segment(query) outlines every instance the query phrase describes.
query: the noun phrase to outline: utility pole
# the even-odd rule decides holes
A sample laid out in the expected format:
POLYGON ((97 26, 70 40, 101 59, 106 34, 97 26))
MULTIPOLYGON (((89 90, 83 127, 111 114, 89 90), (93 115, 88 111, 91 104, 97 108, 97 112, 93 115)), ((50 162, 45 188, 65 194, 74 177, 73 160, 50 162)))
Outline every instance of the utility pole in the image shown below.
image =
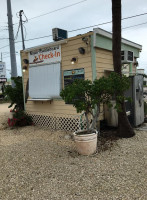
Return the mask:
MULTIPOLYGON (((13 26, 12 17, 11 4, 11 0, 7 0, 7 10, 8 22, 9 38, 10 53, 11 63, 11 77, 17 77, 17 68, 16 61, 15 48, 14 39, 13 26)), ((15 85, 13 81, 12 82, 12 87, 15 87, 15 85)))
POLYGON ((2 61, 2 51, 1 53, 1 63, 2 61))
POLYGON ((23 50, 25 50, 24 37, 23 30, 22 17, 23 10, 20 10, 19 12, 20 20, 21 30, 22 40, 22 44, 23 50))

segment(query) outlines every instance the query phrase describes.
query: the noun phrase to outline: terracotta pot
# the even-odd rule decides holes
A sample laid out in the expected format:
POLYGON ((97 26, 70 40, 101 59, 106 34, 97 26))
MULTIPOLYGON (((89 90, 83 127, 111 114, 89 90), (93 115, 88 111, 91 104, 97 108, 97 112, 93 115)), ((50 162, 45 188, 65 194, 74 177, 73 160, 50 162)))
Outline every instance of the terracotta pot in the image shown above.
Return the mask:
POLYGON ((73 133, 76 146, 76 148, 79 154, 84 155, 91 155, 96 152, 97 146, 97 137, 98 133, 96 130, 94 133, 88 134, 81 134, 80 136, 80 132, 84 132, 82 131, 77 131, 73 133))

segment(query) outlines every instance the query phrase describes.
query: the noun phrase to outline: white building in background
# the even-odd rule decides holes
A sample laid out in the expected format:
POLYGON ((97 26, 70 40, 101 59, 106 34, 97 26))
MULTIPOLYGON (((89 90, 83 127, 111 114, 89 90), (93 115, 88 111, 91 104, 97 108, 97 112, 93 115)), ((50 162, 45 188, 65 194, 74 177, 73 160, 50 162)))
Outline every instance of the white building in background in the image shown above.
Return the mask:
POLYGON ((6 74, 6 66, 5 62, 1 62, 0 60, 0 83, 6 82, 7 81, 6 74))
POLYGON ((137 74, 144 74, 145 72, 144 71, 146 70, 142 69, 137 69, 137 74))
POLYGON ((6 73, 6 66, 5 62, 1 62, 0 60, 0 93, 2 93, 2 89, 3 85, 7 82, 6 73))
MULTIPOLYGON (((145 73, 145 69, 137 69, 137 74, 141 74, 144 75, 145 73)), ((144 79, 144 85, 147 85, 147 78, 145 76, 144 79)))

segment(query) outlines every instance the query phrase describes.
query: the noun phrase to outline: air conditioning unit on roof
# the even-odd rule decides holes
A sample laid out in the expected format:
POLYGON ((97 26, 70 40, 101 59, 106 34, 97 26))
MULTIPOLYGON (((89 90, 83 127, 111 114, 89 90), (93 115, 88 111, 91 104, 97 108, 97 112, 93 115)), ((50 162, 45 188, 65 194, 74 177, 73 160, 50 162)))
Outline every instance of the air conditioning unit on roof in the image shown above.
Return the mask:
POLYGON ((121 60, 122 64, 125 64, 132 63, 134 59, 134 53, 131 51, 126 50, 122 50, 121 53, 121 60))
POLYGON ((62 29, 57 28, 53 28, 52 30, 53 40, 55 41, 64 40, 62 39, 67 39, 67 31, 62 29))

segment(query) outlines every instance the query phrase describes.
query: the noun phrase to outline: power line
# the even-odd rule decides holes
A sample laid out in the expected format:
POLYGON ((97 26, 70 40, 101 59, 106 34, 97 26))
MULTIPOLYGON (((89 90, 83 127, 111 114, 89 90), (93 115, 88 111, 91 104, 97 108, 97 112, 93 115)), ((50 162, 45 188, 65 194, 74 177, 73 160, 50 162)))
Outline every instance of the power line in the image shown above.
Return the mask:
POLYGON ((140 14, 128 17, 122 18, 122 20, 128 19, 141 16, 146 15, 147 15, 147 13, 142 13, 140 14))
MULTIPOLYGON (((100 24, 86 27, 81 28, 70 31, 67 32, 72 32, 84 29, 91 28, 97 26, 103 25, 111 22, 107 22, 100 24)), ((40 39, 50 37, 53 35, 46 35, 48 36, 43 36, 34 38, 30 38, 30 39, 24 41, 28 41, 40 39)), ((131 28, 137 26, 144 25, 142 24, 147 24, 147 22, 143 22, 145 23, 137 24, 135 25, 122 28, 122 29, 126 29, 131 28)), ((10 46, 8 45, 1 47, 0 49, 10 46)), ((14 43, 19 43, 23 41, 17 41, 14 43)))
MULTIPOLYGON (((52 11, 48 13, 37 16, 29 19, 27 20, 31 20, 39 17, 53 13, 66 8, 70 7, 83 2, 88 0, 83 0, 83 1, 75 3, 76 4, 72 4, 68 6, 66 6, 62 8, 52 11)), ((107 21, 109 22, 105 22, 100 24, 90 26, 77 29, 69 31, 67 32, 72 32, 80 30, 85 30, 83 29, 91 28, 97 26, 105 25, 113 22, 111 21, 107 21)), ((147 15, 147 13, 142 13, 140 14, 139 14, 123 18, 121 19, 124 20, 129 19, 145 15, 147 15)), ((17 22, 16 24, 18 24, 17 22)))
MULTIPOLYGON (((11 56, 5 56, 2 58, 9 58, 11 56)), ((16 56, 18 56, 17 53, 16 56)))
POLYGON ((44 36, 36 38, 34 38, 26 40, 24 41, 29 41, 39 39, 50 37, 53 35, 47 35, 49 36, 44 36))
MULTIPOLYGON (((65 6, 61 8, 51 11, 47 13, 42 14, 28 19, 28 21, 31 20, 44 16, 58 11, 71 7, 77 5, 86 1, 88 0, 82 0, 82 1, 72 4, 71 4, 67 6, 65 6)), ((16 23, 12 25, 14 25, 19 23, 16 23)))
POLYGON ((9 46, 10 45, 7 45, 0 48, 1 49, 2 49, 9 46))
POLYGON ((131 28, 134 27, 142 25, 147 24, 147 22, 143 22, 145 23, 142 23, 135 25, 130 26, 122 28, 123 29, 131 28))
POLYGON ((15 36, 15 41, 17 39, 20 27, 20 21, 19 24, 16 35, 15 36))
POLYGON ((72 32, 85 29, 90 28, 96 27, 107 24, 112 23, 112 21, 108 21, 110 22, 100 23, 102 24, 93 25, 86 27, 84 27, 76 29, 69 31, 67 32, 72 32))
MULTIPOLYGON (((109 22, 105 22, 100 24, 90 26, 77 29, 69 31, 67 32, 72 32, 85 29, 99 26, 104 25, 111 23, 113 22, 111 21, 107 21, 109 22)), ((137 17, 144 15, 147 15, 147 13, 142 13, 140 14, 131 16, 123 18, 120 20, 124 20, 137 17)))
POLYGON ((10 38, 0 38, 0 40, 8 39, 10 38))
MULTIPOLYGON (((53 35, 47 35, 49 36, 45 36, 34 38, 32 38, 24 41, 29 41, 39 39, 50 37, 53 35)), ((0 48, 1 49, 2 49, 9 46, 10 45, 7 45, 0 48)), ((17 41, 14 43, 19 43, 23 41, 17 41)))
MULTIPOLYGON (((29 39, 25 40, 24 41, 29 41, 39 39, 50 37, 53 35, 47 35, 49 36, 45 36, 34 38, 29 39)), ((17 41, 14 43, 19 43, 23 41, 21 41, 17 41)))
POLYGON ((1 30, 0 31, 1 32, 9 29, 3 29, 1 30))

